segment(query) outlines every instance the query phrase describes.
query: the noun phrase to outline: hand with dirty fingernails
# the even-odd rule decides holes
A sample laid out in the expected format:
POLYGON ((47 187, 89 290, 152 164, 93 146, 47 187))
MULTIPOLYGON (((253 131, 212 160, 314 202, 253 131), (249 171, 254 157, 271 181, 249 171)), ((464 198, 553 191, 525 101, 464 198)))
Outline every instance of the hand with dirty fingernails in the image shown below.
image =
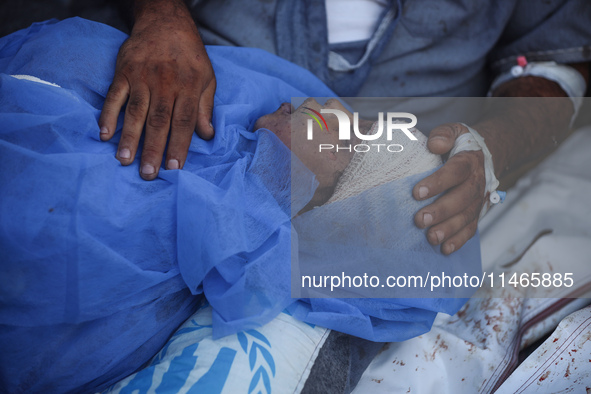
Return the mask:
POLYGON ((116 157, 125 167, 134 161, 141 136, 145 127, 144 140, 140 166, 140 176, 146 180, 154 180, 158 175, 167 142, 168 146, 165 158, 165 169, 183 169, 194 130, 202 138, 208 140, 214 137, 214 130, 211 121, 216 83, 214 72, 194 22, 185 4, 180 0, 146 0, 134 2, 135 22, 130 36, 121 47, 117 59, 115 76, 107 94, 99 122, 101 140, 108 141, 115 135, 118 116, 126 102, 124 121, 116 157))

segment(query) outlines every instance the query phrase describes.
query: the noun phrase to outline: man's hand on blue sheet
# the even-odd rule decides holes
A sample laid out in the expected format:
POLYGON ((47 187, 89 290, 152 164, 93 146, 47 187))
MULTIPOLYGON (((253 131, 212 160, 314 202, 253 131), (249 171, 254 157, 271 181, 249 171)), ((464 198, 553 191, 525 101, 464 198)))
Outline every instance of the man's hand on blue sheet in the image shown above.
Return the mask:
POLYGON ((181 169, 186 159, 192 136, 195 129, 202 139, 211 139, 215 135, 211 120, 216 83, 214 72, 194 22, 185 4, 181 0, 169 1, 135 1, 135 22, 129 39, 121 46, 117 59, 115 76, 107 95, 99 121, 102 141, 110 140, 115 132, 119 113, 127 101, 122 132, 116 158, 124 165, 130 165, 134 160, 145 124, 145 135, 139 174, 148 181, 157 177, 166 145, 168 141, 165 163, 166 169, 181 169))

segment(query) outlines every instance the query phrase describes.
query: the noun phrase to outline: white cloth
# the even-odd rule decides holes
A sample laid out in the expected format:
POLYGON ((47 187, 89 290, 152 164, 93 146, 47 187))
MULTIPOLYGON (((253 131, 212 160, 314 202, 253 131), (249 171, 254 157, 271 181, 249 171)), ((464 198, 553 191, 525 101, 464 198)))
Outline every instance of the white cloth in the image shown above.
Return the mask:
POLYGON ((387 6, 387 0, 326 0, 326 6, 328 37, 329 44, 366 40, 371 37, 375 29, 381 14, 387 6))
MULTIPOLYGON (((431 170, 442 164, 441 156, 430 153, 427 147, 427 137, 415 128, 409 129, 418 140, 412 142, 402 133, 392 133, 392 141, 387 141, 387 134, 384 129, 380 138, 374 141, 368 141, 368 145, 382 144, 386 146, 396 144, 402 145, 404 149, 400 152, 388 152, 384 146, 380 150, 372 149, 367 152, 356 152, 351 161, 339 179, 333 195, 327 203, 331 203, 357 195, 366 190, 401 178, 431 170)), ((374 135, 378 128, 378 122, 375 122, 368 134, 374 135)))
POLYGON ((569 392, 578 393, 590 392, 591 380, 591 368, 589 368, 591 351, 591 306, 570 315, 562 321, 554 333, 532 354, 521 364, 496 392, 500 394, 519 393, 565 393, 569 392))
MULTIPOLYGON (((557 301, 580 295, 591 287, 591 273, 588 257, 591 253, 589 226, 591 215, 588 197, 591 193, 591 176, 588 169, 591 164, 588 153, 591 146, 591 127, 575 133, 551 156, 517 183, 503 205, 494 210, 480 222, 483 270, 488 273, 496 271, 495 288, 483 287, 454 317, 439 315, 430 332, 405 342, 389 344, 364 373, 354 393, 377 392, 447 393, 470 392, 490 393, 508 374, 519 350, 551 331, 555 325, 567 315, 589 303, 589 299, 579 298, 558 309, 557 301), (498 274, 502 270, 508 279, 514 274, 538 272, 563 275, 572 272, 574 287, 538 287, 535 293, 533 287, 500 287, 498 274), (536 236, 545 230, 553 230, 542 237, 536 236), (532 293, 545 298, 533 298, 532 293)), ((504 382, 498 392, 565 392, 582 388, 589 380, 588 366, 591 358, 589 331, 591 324, 590 309, 569 319, 504 382)))

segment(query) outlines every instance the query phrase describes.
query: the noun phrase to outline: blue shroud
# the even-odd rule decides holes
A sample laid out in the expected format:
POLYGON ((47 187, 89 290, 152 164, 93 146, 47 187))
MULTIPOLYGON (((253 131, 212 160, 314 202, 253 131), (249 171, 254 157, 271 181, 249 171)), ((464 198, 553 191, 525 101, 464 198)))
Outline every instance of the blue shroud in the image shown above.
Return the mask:
POLYGON ((285 179, 290 169, 277 170, 277 163, 289 163, 290 152, 268 131, 249 132, 256 119, 294 96, 331 96, 335 95, 308 71, 260 50, 224 47, 207 48, 217 77, 214 117, 216 136, 211 142, 194 137, 183 171, 161 169, 158 179, 147 183, 138 176, 139 154, 132 166, 123 168, 115 158, 119 132, 111 142, 100 142, 97 120, 114 71, 117 50, 127 36, 103 24, 77 19, 42 23, 0 39, 0 254, 0 380, 8 392, 62 392, 101 389, 131 373, 156 353, 170 335, 195 309, 200 294, 205 294, 214 309, 214 336, 223 336, 266 323, 288 306, 297 317, 346 332, 353 318, 356 335, 379 341, 399 340, 428 330, 437 310, 454 311, 462 303, 422 300, 417 303, 386 301, 397 313, 381 313, 384 304, 359 301, 332 301, 296 302, 290 298, 290 191, 285 179), (61 87, 15 78, 10 75, 31 75, 61 87), (412 330, 405 331, 407 321, 412 321, 412 330), (372 321, 381 328, 373 332, 372 321))

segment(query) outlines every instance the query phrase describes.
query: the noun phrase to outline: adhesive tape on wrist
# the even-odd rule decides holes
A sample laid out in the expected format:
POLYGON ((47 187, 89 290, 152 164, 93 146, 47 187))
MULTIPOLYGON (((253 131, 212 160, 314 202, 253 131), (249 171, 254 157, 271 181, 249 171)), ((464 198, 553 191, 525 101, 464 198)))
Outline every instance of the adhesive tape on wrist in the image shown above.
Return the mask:
POLYGON ((481 210, 480 217, 481 219, 486 213, 491 203, 495 204, 501 200, 496 192, 499 182, 494 173, 494 168, 491 154, 486 145, 484 139, 477 131, 463 123, 459 123, 466 127, 469 132, 458 137, 455 142, 454 146, 450 152, 449 156, 450 158, 460 152, 465 151, 473 151, 482 150, 484 157, 484 166, 486 183, 485 190, 485 196, 489 193, 489 200, 481 210))

